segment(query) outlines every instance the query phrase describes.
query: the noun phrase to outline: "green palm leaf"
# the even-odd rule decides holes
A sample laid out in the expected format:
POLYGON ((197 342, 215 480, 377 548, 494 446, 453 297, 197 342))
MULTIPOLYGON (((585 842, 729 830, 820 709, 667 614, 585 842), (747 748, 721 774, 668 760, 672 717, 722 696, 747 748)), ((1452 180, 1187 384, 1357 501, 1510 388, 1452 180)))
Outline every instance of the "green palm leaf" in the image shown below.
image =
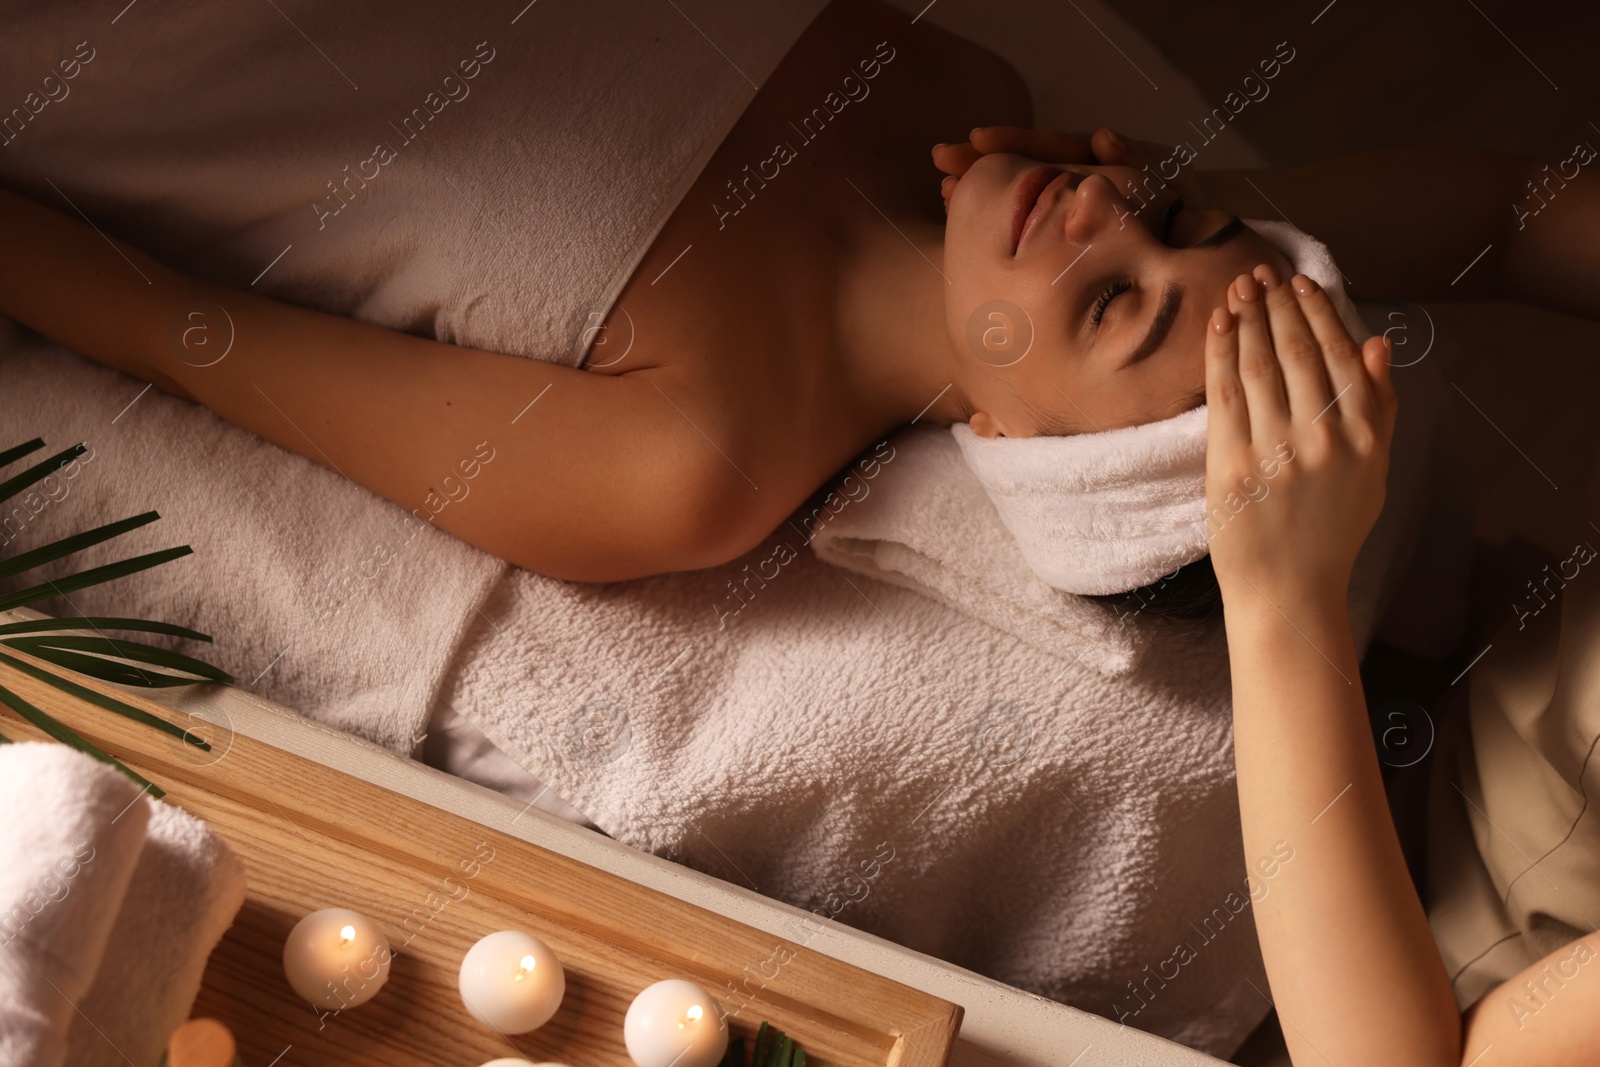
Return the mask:
POLYGON ((97 528, 61 539, 36 549, 0 561, 0 578, 10 577, 46 563, 64 557, 95 544, 108 540, 123 533, 157 520, 159 516, 158 512, 150 511, 134 517, 107 524, 97 528))
MULTIPOLYGON (((0 501, 4 501, 45 478, 82 455, 87 449, 80 443, 46 460, 42 461, 20 474, 6 481, 0 483, 0 501)), ((27 454, 43 444, 42 440, 34 439, 39 443, 35 447, 33 442, 18 448, 27 450, 19 453, 19 449, 8 450, 5 455, 9 456, 27 454)))
POLYGON ((26 720, 47 734, 64 743, 120 770, 158 798, 165 795, 164 791, 130 769, 50 716, 7 688, 0 686, 0 701, 9 706, 26 720))
POLYGON ((0 467, 6 466, 27 455, 45 446, 42 438, 36 438, 31 441, 4 451, 0 453, 0 467))
POLYGON ((104 565, 30 587, 0 598, 0 611, 38 602, 128 575, 192 553, 192 548, 186 545, 158 551, 104 565))
MULTIPOLYGON (((208 682, 232 685, 234 679, 227 672, 193 657, 131 639, 111 640, 104 630, 144 632, 210 642, 210 636, 172 623, 121 617, 43 618, 0 624, 0 643, 67 671, 115 683, 146 688, 170 687, 208 682), (97 635, 62 633, 58 631, 93 629, 97 635)), ((188 545, 151 552, 37 583, 0 597, 0 611, 40 602, 146 570, 193 552, 188 545)), ((211 746, 179 727, 113 696, 105 695, 36 664, 0 653, 0 662, 86 702, 181 739, 205 751, 211 746)), ((0 581, 62 559, 159 519, 157 511, 149 512, 109 523, 0 560, 0 581)), ((0 685, 0 701, 52 738, 114 766, 159 798, 163 791, 16 693, 0 685)), ((83 455, 88 449, 81 443, 38 462, 0 484, 0 503, 17 495, 83 455)), ((0 468, 46 447, 42 437, 0 452, 0 468)), ((12 742, 0 735, 0 744, 12 742)))
POLYGON ((130 618, 94 616, 47 618, 0 624, 0 635, 41 632, 67 629, 126 630, 166 634, 210 643, 212 639, 209 635, 177 625, 155 621, 130 618))
POLYGON ((134 706, 79 684, 33 664, 0 653, 0 662, 47 683, 73 696, 169 734, 205 751, 210 751, 210 744, 190 734, 186 729, 156 717, 134 706))
POLYGON ((231 683, 235 679, 225 671, 183 654, 137 642, 115 642, 103 636, 71 635, 51 635, 1 638, 1 643, 47 660, 54 651, 96 652, 97 656, 113 656, 195 674, 199 678, 181 678, 172 684, 192 684, 205 680, 225 684, 231 683))
POLYGON ((793 1038, 766 1021, 761 1021, 753 1042, 753 1047, 747 1057, 742 1036, 732 1036, 723 1058, 717 1067, 805 1067, 808 1061, 806 1052, 798 1047, 793 1038))

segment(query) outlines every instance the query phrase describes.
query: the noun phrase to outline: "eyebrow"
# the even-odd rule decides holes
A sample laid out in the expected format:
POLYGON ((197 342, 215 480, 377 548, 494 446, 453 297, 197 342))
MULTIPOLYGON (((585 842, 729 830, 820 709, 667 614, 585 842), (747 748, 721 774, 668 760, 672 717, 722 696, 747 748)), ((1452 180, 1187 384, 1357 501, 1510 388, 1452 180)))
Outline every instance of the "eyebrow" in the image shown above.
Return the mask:
MULTIPOLYGON (((1164 289, 1161 304, 1145 337, 1118 369, 1124 369, 1152 355, 1162 345, 1176 320, 1183 298, 1183 290, 1173 282, 1164 289)), ((1210 249, 1218 247, 1240 236, 1247 228, 1240 217, 1234 216, 1213 234, 1189 247, 1195 249, 1210 249)))
POLYGON ((1175 321, 1182 302, 1183 291, 1176 283, 1169 283, 1163 291, 1162 301, 1146 336, 1140 344, 1118 369, 1123 369, 1148 357, 1163 343, 1175 321))

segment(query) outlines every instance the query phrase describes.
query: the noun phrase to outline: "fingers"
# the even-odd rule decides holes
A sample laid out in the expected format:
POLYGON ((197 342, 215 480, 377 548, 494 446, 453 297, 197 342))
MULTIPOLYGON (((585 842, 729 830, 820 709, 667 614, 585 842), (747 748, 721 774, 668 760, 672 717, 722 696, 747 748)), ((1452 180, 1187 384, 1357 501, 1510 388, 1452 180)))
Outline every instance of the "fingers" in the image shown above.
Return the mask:
MULTIPOLYGON (((1237 318, 1237 377, 1248 416, 1249 438, 1259 443, 1328 418, 1328 429, 1362 452, 1372 447, 1388 448, 1399 403, 1393 385, 1389 342, 1377 335, 1358 347, 1326 293, 1305 275, 1296 275, 1289 286, 1279 284, 1265 289, 1257 276, 1241 275, 1229 289, 1227 302, 1237 318)), ((1222 338, 1222 317, 1214 316, 1208 351, 1222 338)), ((1277 279, 1263 264, 1255 274, 1271 282, 1277 279)), ((1211 391, 1211 366, 1208 358, 1208 398, 1211 391)), ((1225 391, 1226 381, 1219 379, 1218 388, 1225 391)))
POLYGON ((1049 163, 1144 165, 1166 159, 1172 151, 1169 146, 1154 142, 1126 139, 1104 127, 1091 134, 1006 126, 976 127, 969 135, 969 142, 937 145, 933 152, 935 164, 944 172, 960 177, 980 155, 1000 152, 1023 155, 1049 163))
POLYGON ((1007 153, 1022 155, 1049 163, 1095 163, 1097 158, 1091 148, 1089 135, 1009 126, 976 127, 971 133, 969 142, 936 145, 932 153, 935 166, 950 175, 960 178, 982 154, 1007 153))
POLYGON ((1091 142, 1096 159, 1105 164, 1141 166, 1147 163, 1159 162, 1172 154, 1172 147, 1154 142, 1126 139, 1110 129, 1101 128, 1092 135, 1091 142))
POLYGON ((1385 335, 1375 335, 1363 345, 1361 352, 1381 420, 1385 440, 1390 439, 1399 405, 1392 378, 1392 344, 1385 335))
POLYGON ((1239 339, 1236 317, 1225 307, 1216 307, 1207 326, 1205 355, 1208 455, 1221 456, 1224 448, 1249 444, 1251 438, 1248 407, 1238 371, 1239 339))
POLYGON ((1065 132, 1009 126, 991 126, 974 129, 971 134, 971 145, 977 152, 985 154, 999 152, 1023 155, 1048 163, 1091 163, 1095 161, 1088 134, 1073 132, 1065 132))
POLYGON ((1374 420, 1378 416, 1376 396, 1362 358, 1362 348, 1355 343, 1326 292, 1311 279, 1299 273, 1291 281, 1291 287, 1298 295, 1300 307, 1322 351, 1322 360, 1333 396, 1338 402, 1338 412, 1341 418, 1374 420))
POLYGON ((954 177, 961 177, 981 155, 970 143, 937 144, 932 151, 933 162, 938 169, 954 177))
POLYGON ((1091 163, 1095 161, 1088 135, 1008 126, 978 127, 971 132, 971 142, 935 145, 931 152, 934 165, 948 176, 941 181, 940 190, 946 212, 957 181, 984 154, 1000 152, 1023 155, 1045 162, 1070 163, 1091 163))
POLYGON ((1288 430, 1289 413, 1283 381, 1269 331, 1266 312, 1259 283, 1251 275, 1241 274, 1228 289, 1228 307, 1237 316, 1239 340, 1238 374, 1248 409, 1251 434, 1253 440, 1282 439, 1288 430))
POLYGON ((1333 397, 1329 387, 1323 347, 1302 312, 1299 296, 1293 288, 1286 286, 1270 266, 1263 264, 1254 269, 1253 276, 1265 290, 1264 296, 1272 343, 1283 379, 1291 417, 1297 421, 1315 421, 1323 415, 1333 397))

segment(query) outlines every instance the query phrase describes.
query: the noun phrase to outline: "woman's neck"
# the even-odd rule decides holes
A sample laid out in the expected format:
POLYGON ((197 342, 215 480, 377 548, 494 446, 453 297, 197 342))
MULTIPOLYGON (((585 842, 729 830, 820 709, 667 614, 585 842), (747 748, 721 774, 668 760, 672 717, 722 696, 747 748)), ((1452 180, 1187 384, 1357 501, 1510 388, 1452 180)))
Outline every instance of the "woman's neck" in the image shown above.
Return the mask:
POLYGON ((840 387, 852 397, 857 408, 880 425, 883 432, 913 422, 943 424, 961 420, 958 356, 946 326, 943 263, 943 225, 883 204, 886 215, 864 201, 851 217, 847 239, 842 242, 834 301, 840 387))

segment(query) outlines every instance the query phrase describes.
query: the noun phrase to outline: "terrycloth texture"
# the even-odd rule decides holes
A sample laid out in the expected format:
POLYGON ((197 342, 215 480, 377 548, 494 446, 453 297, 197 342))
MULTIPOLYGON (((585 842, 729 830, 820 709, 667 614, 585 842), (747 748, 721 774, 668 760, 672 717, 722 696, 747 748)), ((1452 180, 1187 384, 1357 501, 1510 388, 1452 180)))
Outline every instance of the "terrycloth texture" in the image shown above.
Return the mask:
MULTIPOLYGON (((1076 596, 1065 595, 1039 581, 998 519, 981 485, 942 426, 904 428, 890 437, 880 475, 867 481, 859 471, 796 523, 820 559, 914 591, 989 624, 1040 651, 1114 676, 1133 668, 1137 634, 1105 608, 1076 596)), ((725 595, 720 602, 737 608, 741 601, 725 595)), ((794 537, 788 543, 802 551, 806 542, 794 537)))
MULTIPOLYGON (((1107 594, 1140 588, 1207 554, 1209 535, 1205 503, 1206 410, 1205 405, 1172 418, 1103 432, 1026 438, 980 437, 964 421, 950 426, 966 463, 977 477, 1032 570, 1044 583, 1070 593, 1107 594)), ((1341 276, 1326 246, 1286 222, 1244 220, 1285 254, 1295 271, 1315 280, 1328 294, 1357 343, 1371 335, 1345 293, 1341 276)), ((819 555, 850 567, 865 551, 852 543, 834 560, 831 538, 824 534, 815 541, 819 555)))
MULTIPOLYGON (((609 834, 627 843, 1052 999, 1115 1018, 1140 1008, 1127 989, 1189 937, 1200 951, 1130 1024, 1212 1052, 1230 1052, 1261 1019, 1265 1005, 1244 979, 1266 988, 1247 915, 1202 946, 1189 926, 1223 905, 1245 878, 1232 773, 1225 645, 1219 628, 1149 627, 1158 655, 1119 675, 1039 647, 925 596, 822 563, 791 533, 779 532, 746 557, 714 570, 601 586, 567 585, 514 569, 483 606, 441 698, 609 834), (730 582, 749 581, 749 602, 719 628, 717 610, 730 582), (858 872, 892 850, 893 857, 870 882, 858 872)), ((974 545, 976 555, 1010 544, 999 524, 994 542, 974 545)), ((1111 610, 1081 604, 1115 628, 1111 610)))
MULTIPOLYGON (((1130 625, 1139 613, 1135 607, 1116 613, 1047 585, 1031 567, 962 455, 955 437, 937 427, 906 428, 891 436, 894 476, 875 480, 868 493, 816 526, 811 544, 819 557, 860 575, 913 590, 986 621, 1038 649, 1114 675, 1137 670, 1153 639, 1149 628, 1130 625)), ((1433 361, 1395 368, 1394 379, 1404 412, 1396 427, 1385 508, 1358 559, 1351 586, 1352 620, 1358 644, 1365 645, 1412 549, 1421 516, 1432 506, 1431 473, 1436 457, 1432 439, 1439 414, 1441 383, 1433 361)), ((1356 336, 1365 337, 1398 321, 1419 321, 1419 311, 1372 304, 1356 336)))
POLYGON ((134 874, 151 812, 134 782, 108 766, 59 744, 27 742, 0 746, 0 964, 0 1067, 56 1067, 67 1062, 67 1038, 79 1005, 93 984, 121 901, 134 874))
POLYGON ((171 266, 297 303, 469 346, 577 365, 596 326, 673 210, 771 71, 822 7, 825 0, 774 0, 752 5, 699 0, 589 0, 486 8, 434 3, 350 0, 334 5, 139 4, 119 14, 87 0, 8 8, 0 50, 0 100, 35 113, 0 130, 0 175, 8 186, 69 213, 63 195, 92 220, 171 266))
MULTIPOLYGON (((1097 433, 1027 438, 980 437, 963 421, 949 426, 966 465, 979 482, 1035 575, 1051 587, 1075 594, 1117 593, 1144 586, 1207 554, 1204 488, 1207 408, 1203 405, 1169 419, 1097 433)), ((831 561, 831 544, 819 536, 817 552, 831 561)))
POLYGON ((227 843, 198 819, 171 804, 144 799, 139 804, 150 809, 147 837, 103 954, 95 981, 74 1015, 69 1036, 69 1061, 76 1067, 124 1067, 130 1061, 142 1067, 160 1064, 170 1034, 191 1015, 209 956, 242 907, 246 892, 244 867, 227 843))

